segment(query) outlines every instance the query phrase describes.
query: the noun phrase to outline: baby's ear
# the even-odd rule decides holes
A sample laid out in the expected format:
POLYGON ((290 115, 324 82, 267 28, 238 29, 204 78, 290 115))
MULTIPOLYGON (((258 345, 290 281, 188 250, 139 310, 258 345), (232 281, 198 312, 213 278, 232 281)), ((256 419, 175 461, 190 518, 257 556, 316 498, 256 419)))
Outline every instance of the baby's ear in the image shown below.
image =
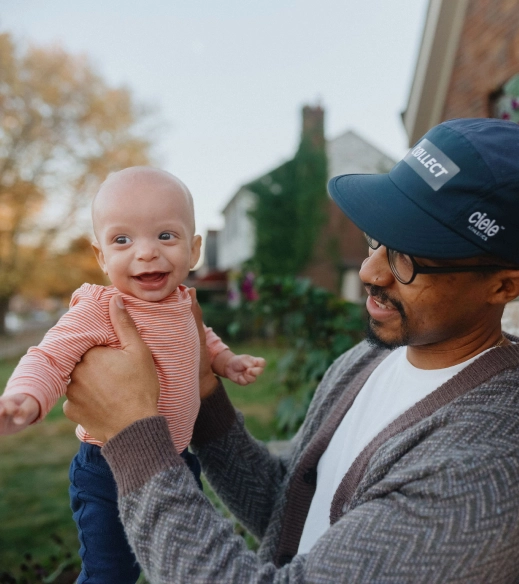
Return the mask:
POLYGON ((190 268, 193 269, 200 259, 202 239, 200 235, 194 235, 193 237, 191 249, 190 268))
POLYGON ((94 240, 91 244, 95 254, 97 260, 103 272, 107 275, 106 263, 104 257, 101 247, 98 242, 94 240))

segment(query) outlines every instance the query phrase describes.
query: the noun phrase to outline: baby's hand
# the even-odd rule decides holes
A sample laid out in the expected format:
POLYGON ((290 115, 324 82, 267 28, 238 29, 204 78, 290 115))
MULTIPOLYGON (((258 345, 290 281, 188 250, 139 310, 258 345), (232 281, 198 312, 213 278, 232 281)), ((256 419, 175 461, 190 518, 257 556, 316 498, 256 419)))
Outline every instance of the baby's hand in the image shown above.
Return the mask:
POLYGON ((9 395, 0 397, 0 435, 13 434, 22 430, 25 428, 38 417, 40 409, 39 403, 36 399, 29 395, 20 393, 20 394, 9 395))
POLYGON ((265 359, 248 355, 234 355, 225 363, 225 369, 224 376, 234 382, 243 386, 252 383, 256 380, 257 376, 261 374, 266 364, 265 359))

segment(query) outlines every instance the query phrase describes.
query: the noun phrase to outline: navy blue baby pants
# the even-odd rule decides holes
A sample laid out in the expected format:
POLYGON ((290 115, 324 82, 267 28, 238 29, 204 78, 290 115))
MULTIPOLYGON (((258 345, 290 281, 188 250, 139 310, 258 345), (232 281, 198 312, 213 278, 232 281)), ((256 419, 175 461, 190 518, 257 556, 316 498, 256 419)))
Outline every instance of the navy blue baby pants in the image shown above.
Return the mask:
MULTIPOLYGON (((79 552, 82 562, 82 570, 77 582, 81 584, 134 584, 140 576, 140 568, 129 545, 118 513, 116 484, 108 464, 102 455, 100 447, 82 442, 78 453, 71 463, 69 475, 71 484, 69 490, 74 520, 77 526, 80 544, 79 552)), ((194 475, 201 489, 200 466, 198 459, 186 449, 181 455, 194 475)))

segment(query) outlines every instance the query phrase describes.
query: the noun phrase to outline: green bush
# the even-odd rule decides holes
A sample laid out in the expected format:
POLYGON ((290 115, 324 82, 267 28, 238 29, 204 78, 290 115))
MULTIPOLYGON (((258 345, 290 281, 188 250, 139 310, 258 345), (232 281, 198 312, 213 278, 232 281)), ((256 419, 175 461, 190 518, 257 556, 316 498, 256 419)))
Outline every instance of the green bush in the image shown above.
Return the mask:
POLYGON ((225 304, 219 303, 202 303, 200 304, 203 314, 204 324, 209 327, 213 328, 214 332, 220 337, 225 340, 229 339, 229 326, 235 321, 235 310, 234 310, 225 304))
POLYGON ((278 363, 279 382, 284 392, 277 411, 278 429, 286 436, 293 435, 303 421, 317 385, 327 369, 335 359, 362 339, 365 326, 365 312, 362 306, 344 301, 326 290, 312 285, 309 280, 290 277, 275 277, 261 276, 256 279, 255 286, 258 299, 244 304, 239 312, 256 321, 258 327, 282 339, 289 350, 278 363))

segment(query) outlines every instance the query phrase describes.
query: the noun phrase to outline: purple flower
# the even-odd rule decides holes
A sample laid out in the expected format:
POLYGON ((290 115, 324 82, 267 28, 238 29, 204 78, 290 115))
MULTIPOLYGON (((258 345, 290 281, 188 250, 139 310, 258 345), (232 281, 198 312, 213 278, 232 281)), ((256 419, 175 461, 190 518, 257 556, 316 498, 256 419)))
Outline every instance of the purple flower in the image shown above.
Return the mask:
POLYGON ((255 277, 253 272, 248 272, 245 277, 242 283, 241 290, 245 297, 249 301, 253 301, 257 300, 258 296, 257 292, 254 288, 254 281, 255 277))

